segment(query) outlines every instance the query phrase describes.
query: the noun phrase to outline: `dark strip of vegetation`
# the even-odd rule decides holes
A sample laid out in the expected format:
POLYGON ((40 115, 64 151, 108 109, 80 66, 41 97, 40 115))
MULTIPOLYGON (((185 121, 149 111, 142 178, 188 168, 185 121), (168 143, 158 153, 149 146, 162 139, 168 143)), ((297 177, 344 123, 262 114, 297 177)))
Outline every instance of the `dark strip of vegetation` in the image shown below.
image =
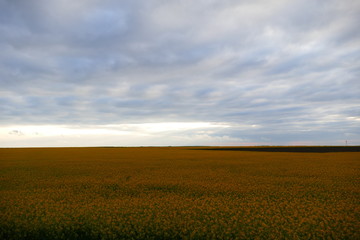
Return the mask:
POLYGON ((360 146, 278 146, 274 147, 268 146, 263 146, 259 147, 215 147, 197 148, 193 148, 193 150, 203 150, 226 151, 247 151, 268 152, 291 152, 314 153, 319 153, 342 152, 360 152, 360 146))

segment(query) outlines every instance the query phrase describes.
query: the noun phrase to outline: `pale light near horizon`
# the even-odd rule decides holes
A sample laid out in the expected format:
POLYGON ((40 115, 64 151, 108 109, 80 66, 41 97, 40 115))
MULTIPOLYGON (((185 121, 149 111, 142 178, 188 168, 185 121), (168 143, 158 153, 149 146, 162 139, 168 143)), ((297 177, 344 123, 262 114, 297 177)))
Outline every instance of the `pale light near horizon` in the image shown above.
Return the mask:
MULTIPOLYGON (((152 143, 155 145, 166 145, 168 136, 174 134, 178 134, 182 132, 193 131, 198 131, 194 139, 203 138, 209 140, 207 133, 211 133, 211 129, 227 128, 231 127, 225 123, 193 122, 165 122, 163 123, 149 123, 127 124, 115 124, 90 126, 76 125, 13 125, 4 127, 0 127, 0 139, 6 139, 6 141, 0 141, 0 144, 5 147, 10 147, 14 141, 26 143, 30 146, 63 146, 65 142, 72 143, 74 140, 85 139, 91 140, 79 145, 82 146, 103 146, 107 145, 116 146, 132 146, 137 144, 130 139, 143 139, 163 136, 164 140, 152 143), (131 141, 127 143, 120 139, 116 142, 115 137, 123 137, 131 141), (62 141, 57 141, 50 143, 48 139, 55 139, 62 138, 62 141), (100 137, 101 141, 90 141, 100 137)), ((176 144, 186 145, 187 140, 176 144)), ((152 145, 149 139, 145 145, 152 145)), ((21 143, 19 146, 23 146, 21 143)), ((75 144, 74 146, 79 146, 75 144)))

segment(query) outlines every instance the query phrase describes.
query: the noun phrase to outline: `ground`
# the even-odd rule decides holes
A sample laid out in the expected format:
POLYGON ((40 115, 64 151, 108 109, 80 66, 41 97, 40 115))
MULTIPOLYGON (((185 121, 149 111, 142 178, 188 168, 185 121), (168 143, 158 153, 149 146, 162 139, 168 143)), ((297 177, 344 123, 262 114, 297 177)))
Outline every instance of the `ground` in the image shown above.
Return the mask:
POLYGON ((56 148, 0 149, 0 239, 7 239, 360 239, 360 191, 359 187, 360 165, 360 156, 359 147, 336 149, 302 149, 265 147, 261 148, 247 148, 168 147, 160 148, 141 147, 137 148, 56 148))

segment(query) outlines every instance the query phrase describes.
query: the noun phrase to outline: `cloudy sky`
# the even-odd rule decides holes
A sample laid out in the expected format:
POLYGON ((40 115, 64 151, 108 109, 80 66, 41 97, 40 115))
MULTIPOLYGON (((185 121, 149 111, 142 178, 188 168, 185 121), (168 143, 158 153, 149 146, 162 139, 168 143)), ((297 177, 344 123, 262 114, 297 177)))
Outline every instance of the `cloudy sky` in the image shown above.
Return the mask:
POLYGON ((346 139, 349 145, 360 144, 360 1, 352 0, 198 0, 82 0, 0 0, 0 147, 41 146, 85 146, 192 145, 345 145, 346 139))

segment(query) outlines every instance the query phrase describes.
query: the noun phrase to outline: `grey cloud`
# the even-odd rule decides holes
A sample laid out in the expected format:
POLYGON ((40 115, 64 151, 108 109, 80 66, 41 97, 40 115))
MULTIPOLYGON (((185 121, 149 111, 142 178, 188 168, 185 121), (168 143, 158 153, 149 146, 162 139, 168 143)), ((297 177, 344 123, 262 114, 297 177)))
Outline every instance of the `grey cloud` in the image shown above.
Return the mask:
POLYGON ((227 122, 234 126, 213 136, 230 136, 255 142, 265 138, 275 142, 287 143, 292 139, 304 141, 308 138, 316 139, 315 134, 327 136, 326 129, 339 129, 330 133, 336 138, 340 138, 344 132, 357 132, 356 123, 346 118, 360 116, 356 110, 359 104, 360 86, 358 79, 360 51, 357 24, 360 20, 360 5, 354 1, 293 1, 287 2, 265 1, 166 1, 10 1, 0 0, 0 100, 3 104, 0 108, 0 124, 107 124, 135 122, 199 121, 208 122, 227 122), (262 127, 236 130, 239 123, 262 127), (308 129, 314 131, 313 135, 308 133, 308 129))
POLYGON ((10 135, 22 136, 25 134, 18 130, 13 130, 8 133, 10 135))

